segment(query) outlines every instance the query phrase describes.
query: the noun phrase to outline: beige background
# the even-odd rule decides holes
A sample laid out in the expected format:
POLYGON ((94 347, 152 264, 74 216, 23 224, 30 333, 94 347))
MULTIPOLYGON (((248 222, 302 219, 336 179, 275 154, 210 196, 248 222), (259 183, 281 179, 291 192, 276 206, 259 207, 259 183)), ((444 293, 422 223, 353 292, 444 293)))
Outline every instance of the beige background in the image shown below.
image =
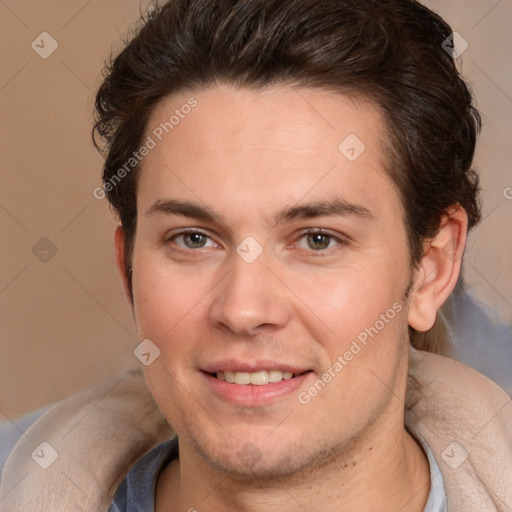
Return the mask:
MULTIPOLYGON (((136 20, 141 6, 134 0, 40 0, 1 0, 0 5, 1 69, 0 73, 1 145, 0 226, 1 231, 0 310, 0 422, 63 398, 110 375, 121 375, 131 366, 139 364, 131 352, 137 344, 134 327, 123 298, 113 262, 112 245, 113 220, 105 200, 96 200, 92 192, 100 183, 101 159, 90 142, 93 95, 100 82, 102 64, 112 48, 120 48, 120 38, 136 20), (56 51, 44 60, 30 45, 43 32, 47 32, 59 43, 56 51), (58 250, 52 257, 50 244, 40 240, 46 237, 58 250), (40 261, 46 249, 48 261, 40 261)), ((512 185, 511 161, 512 73, 510 54, 512 50, 512 0, 449 0, 426 2, 430 7, 440 11, 470 45, 459 61, 474 90, 486 124, 479 148, 477 164, 482 174, 486 218, 470 240, 465 262, 465 276, 472 289, 492 307, 491 316, 512 324, 511 200, 503 192, 512 185)))

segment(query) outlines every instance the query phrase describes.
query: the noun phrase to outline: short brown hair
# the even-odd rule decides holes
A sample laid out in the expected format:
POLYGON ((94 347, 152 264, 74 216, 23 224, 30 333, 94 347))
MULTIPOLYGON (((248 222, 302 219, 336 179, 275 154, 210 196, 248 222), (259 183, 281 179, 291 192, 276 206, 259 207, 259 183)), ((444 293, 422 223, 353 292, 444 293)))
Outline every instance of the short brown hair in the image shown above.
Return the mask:
MULTIPOLYGON (((112 59, 105 69, 104 79, 96 98, 96 113, 93 138, 98 148, 97 134, 105 141, 106 158, 103 173, 104 183, 112 183, 111 179, 141 145, 149 116, 157 104, 169 94, 204 88, 219 82, 256 89, 284 84, 325 89, 372 101, 382 113, 386 129, 386 171, 395 184, 402 200, 412 268, 421 261, 424 241, 436 235, 443 215, 453 206, 460 205, 467 211, 470 229, 480 220, 478 176, 471 167, 481 120, 467 85, 459 74, 452 56, 443 49, 443 43, 453 32, 441 17, 414 0, 171 0, 162 6, 155 6, 142 20, 142 26, 118 56, 112 59)), ((130 265, 136 226, 136 199, 137 167, 105 192, 126 233, 126 263, 130 265)), ((421 337, 411 330, 411 342, 419 348, 440 352, 440 348, 421 337)))

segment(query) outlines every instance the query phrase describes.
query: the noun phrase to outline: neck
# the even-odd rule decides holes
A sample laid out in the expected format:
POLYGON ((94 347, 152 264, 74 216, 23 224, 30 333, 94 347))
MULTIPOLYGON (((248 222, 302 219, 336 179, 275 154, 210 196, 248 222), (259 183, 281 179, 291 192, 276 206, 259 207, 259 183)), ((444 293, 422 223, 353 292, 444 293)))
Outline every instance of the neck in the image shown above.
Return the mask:
POLYGON ((383 512, 423 512, 430 488, 428 460, 421 447, 401 424, 384 434, 379 423, 368 430, 350 450, 345 449, 336 454, 328 461, 299 475, 295 474, 285 478, 261 481, 239 479, 215 471, 203 460, 198 457, 192 447, 180 441, 180 460, 176 459, 162 472, 157 486, 156 511, 181 510, 207 512, 216 512, 238 510, 242 512, 290 512, 303 509, 312 511, 333 512, 360 510, 379 510, 383 512))

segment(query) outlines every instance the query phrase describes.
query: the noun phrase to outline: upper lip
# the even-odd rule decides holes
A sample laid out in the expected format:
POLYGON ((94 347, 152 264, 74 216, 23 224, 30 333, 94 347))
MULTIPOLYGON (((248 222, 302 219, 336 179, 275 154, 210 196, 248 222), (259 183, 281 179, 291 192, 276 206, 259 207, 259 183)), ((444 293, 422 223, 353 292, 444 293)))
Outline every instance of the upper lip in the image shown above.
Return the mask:
POLYGON ((288 363, 283 363, 273 360, 254 360, 246 361, 231 359, 227 359, 218 362, 207 364, 200 369, 207 373, 216 373, 221 371, 242 372, 256 372, 266 370, 275 370, 285 372, 290 372, 297 375, 310 370, 310 368, 298 365, 291 365, 288 363))

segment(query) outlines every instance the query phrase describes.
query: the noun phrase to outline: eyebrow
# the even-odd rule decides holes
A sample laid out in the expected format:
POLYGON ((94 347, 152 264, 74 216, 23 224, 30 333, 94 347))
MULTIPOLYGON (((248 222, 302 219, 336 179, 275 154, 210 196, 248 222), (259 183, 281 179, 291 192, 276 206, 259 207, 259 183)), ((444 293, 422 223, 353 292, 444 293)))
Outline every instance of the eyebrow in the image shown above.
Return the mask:
MULTIPOLYGON (((311 203, 290 206, 282 210, 275 218, 274 223, 277 224, 284 222, 288 222, 299 219, 308 219, 326 216, 340 216, 344 217, 353 216, 359 218, 373 218, 374 216, 370 210, 361 205, 355 204, 341 198, 335 198, 331 200, 311 202, 311 203)), ((167 200, 159 200, 153 203, 148 209, 145 214, 147 217, 158 213, 163 214, 184 216, 210 222, 215 222, 224 223, 223 219, 213 210, 205 205, 201 205, 193 202, 173 199, 167 200)))
POLYGON ((205 205, 201 205, 188 201, 183 201, 171 199, 169 200, 159 200, 152 204, 145 214, 146 216, 150 216, 156 213, 160 213, 172 215, 179 215, 212 222, 221 221, 220 216, 211 209, 205 205))
POLYGON ((341 198, 333 198, 335 199, 324 201, 319 201, 306 204, 292 206, 285 209, 276 217, 276 224, 285 221, 290 221, 298 219, 302 219, 315 218, 325 216, 353 216, 361 218, 372 218, 373 216, 370 210, 363 206, 355 204, 341 198))

